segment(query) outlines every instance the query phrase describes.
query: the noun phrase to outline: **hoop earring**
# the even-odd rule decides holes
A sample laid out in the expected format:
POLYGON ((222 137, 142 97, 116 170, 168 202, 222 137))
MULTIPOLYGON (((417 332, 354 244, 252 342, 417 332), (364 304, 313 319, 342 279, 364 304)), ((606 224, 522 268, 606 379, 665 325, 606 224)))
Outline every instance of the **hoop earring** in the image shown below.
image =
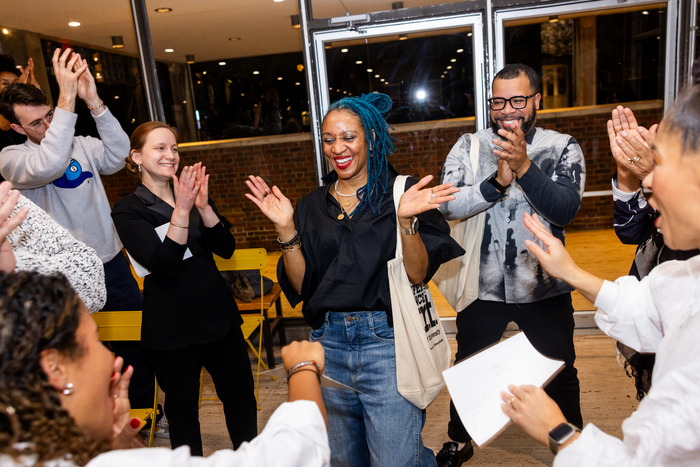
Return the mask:
POLYGON ((71 383, 66 383, 62 392, 65 395, 70 395, 74 393, 74 385, 71 383))

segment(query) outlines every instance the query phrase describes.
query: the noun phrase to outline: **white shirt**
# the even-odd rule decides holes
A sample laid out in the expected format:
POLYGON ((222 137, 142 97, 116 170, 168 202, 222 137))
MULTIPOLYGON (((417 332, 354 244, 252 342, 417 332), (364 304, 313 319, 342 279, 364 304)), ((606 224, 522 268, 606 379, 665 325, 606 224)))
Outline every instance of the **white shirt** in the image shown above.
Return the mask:
MULTIPOLYGON (((244 443, 235 451, 228 449, 218 451, 207 458, 191 456, 189 446, 182 446, 174 450, 163 448, 148 448, 112 451, 99 455, 87 464, 88 467, 234 467, 242 466, 259 467, 330 467, 330 451, 326 428, 318 406, 314 402, 303 400, 282 404, 273 414, 262 432, 249 443, 244 443)), ((28 458, 24 458, 21 463, 15 463, 7 455, 0 455, 0 465, 17 467, 22 466, 31 466, 35 463, 28 458)), ((46 463, 50 467, 69 467, 74 465, 68 461, 62 460, 46 463)))
POLYGON ((623 441, 608 435, 592 425, 588 425, 577 440, 561 451, 555 459, 554 466, 700 466, 700 288, 700 256, 684 261, 672 261, 661 264, 641 281, 631 276, 619 278, 615 283, 605 282, 594 304, 599 308, 595 318, 598 325, 606 334, 641 352, 657 352, 650 391, 633 414, 622 423, 623 441))

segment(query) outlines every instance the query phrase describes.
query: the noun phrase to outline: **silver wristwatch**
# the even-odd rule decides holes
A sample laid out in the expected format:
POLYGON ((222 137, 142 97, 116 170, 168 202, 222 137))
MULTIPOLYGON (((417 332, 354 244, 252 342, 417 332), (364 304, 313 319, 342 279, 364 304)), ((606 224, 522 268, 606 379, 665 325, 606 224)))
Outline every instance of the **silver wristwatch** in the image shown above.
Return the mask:
POLYGON ((418 221, 417 217, 413 217, 413 220, 410 228, 406 229, 400 227, 400 231, 402 235, 414 235, 417 233, 418 229, 418 221))
POLYGON ((562 423, 549 431, 548 437, 549 443, 549 447, 553 454, 557 454, 560 447, 564 444, 576 433, 580 433, 582 431, 577 427, 570 423, 562 423))

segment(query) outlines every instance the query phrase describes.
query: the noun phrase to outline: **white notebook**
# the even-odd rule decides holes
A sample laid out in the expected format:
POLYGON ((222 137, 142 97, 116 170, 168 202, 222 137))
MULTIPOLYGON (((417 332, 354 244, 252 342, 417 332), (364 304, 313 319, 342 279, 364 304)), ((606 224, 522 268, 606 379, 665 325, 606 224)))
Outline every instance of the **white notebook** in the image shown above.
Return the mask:
POLYGON ((500 391, 507 391, 508 384, 521 385, 528 384, 543 388, 564 366, 564 362, 548 358, 539 353, 530 343, 523 332, 484 350, 468 358, 443 372, 446 383, 456 409, 466 429, 478 446, 483 446, 496 437, 511 421, 502 411, 501 406, 503 402, 500 396, 500 391))

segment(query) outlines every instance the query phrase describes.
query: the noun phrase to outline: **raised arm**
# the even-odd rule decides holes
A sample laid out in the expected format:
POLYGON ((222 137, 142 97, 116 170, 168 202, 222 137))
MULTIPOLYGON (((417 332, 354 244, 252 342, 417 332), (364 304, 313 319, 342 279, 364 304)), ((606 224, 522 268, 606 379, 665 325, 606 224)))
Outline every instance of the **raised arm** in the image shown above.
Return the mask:
POLYGON ((250 191, 244 195, 253 202, 273 223, 278 235, 278 239, 282 244, 289 243, 288 246, 283 247, 284 266, 288 280, 297 294, 301 294, 302 284, 306 269, 306 265, 301 245, 293 219, 294 210, 289 199, 284 196, 277 186, 273 186, 271 190, 261 177, 255 176, 250 176, 246 183, 250 191))

